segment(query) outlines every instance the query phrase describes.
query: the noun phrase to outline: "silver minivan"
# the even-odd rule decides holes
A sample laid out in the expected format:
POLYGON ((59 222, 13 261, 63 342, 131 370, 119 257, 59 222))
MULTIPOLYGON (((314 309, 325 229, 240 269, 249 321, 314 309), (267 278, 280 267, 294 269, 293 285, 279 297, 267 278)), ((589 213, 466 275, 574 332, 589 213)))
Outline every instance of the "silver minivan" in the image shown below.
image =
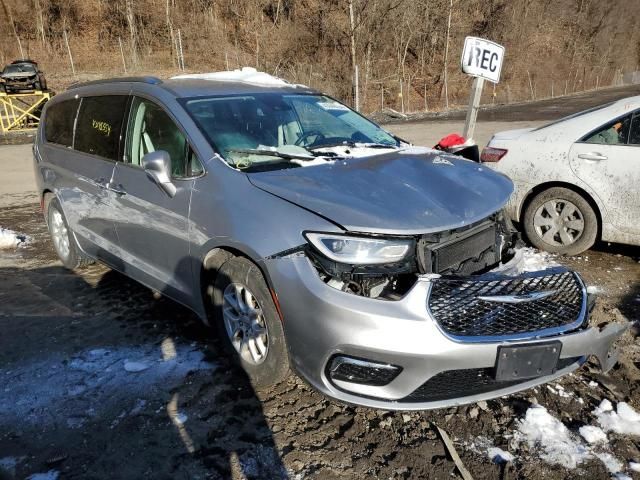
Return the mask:
POLYGON ((319 391, 344 402, 390 409, 424 409, 471 402, 499 396, 540 384, 572 371, 594 354, 605 372, 616 362, 612 344, 626 326, 589 327, 589 302, 584 283, 577 274, 562 267, 510 275, 494 269, 513 255, 517 238, 501 212, 513 190, 511 180, 478 164, 434 150, 410 146, 339 102, 319 92, 270 77, 211 74, 160 80, 152 77, 114 79, 78 85, 53 98, 45 107, 34 147, 35 170, 44 213, 56 251, 66 267, 77 268, 97 260, 192 309, 206 323, 217 329, 228 349, 260 390, 282 381, 291 368, 319 391))

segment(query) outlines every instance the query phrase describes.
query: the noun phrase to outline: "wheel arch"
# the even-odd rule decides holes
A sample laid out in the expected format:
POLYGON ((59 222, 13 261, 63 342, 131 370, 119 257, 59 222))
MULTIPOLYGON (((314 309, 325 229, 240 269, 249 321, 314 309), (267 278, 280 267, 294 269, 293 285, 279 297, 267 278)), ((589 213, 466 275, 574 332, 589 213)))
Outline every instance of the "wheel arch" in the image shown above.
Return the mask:
POLYGON ((594 198, 589 192, 571 183, 559 181, 551 181, 534 186, 526 195, 518 211, 518 221, 522 223, 523 221, 524 213, 529 205, 538 194, 551 188, 558 187, 564 188, 571 190, 585 198, 585 199, 593 209, 597 219, 597 240, 600 240, 602 235, 602 224, 603 222, 601 210, 594 198))
MULTIPOLYGON (((276 293, 269 275, 263 263, 258 260, 256 256, 236 246, 224 245, 217 245, 204 248, 203 253, 199 261, 199 271, 196 277, 199 284, 197 289, 203 302, 204 312, 208 316, 210 312, 208 303, 205 298, 210 294, 207 290, 211 283, 215 283, 215 279, 218 271, 227 260, 234 257, 241 257, 246 259, 255 265, 261 273, 274 300, 278 313, 282 316, 276 293)), ((205 317, 205 323, 208 323, 205 317)))

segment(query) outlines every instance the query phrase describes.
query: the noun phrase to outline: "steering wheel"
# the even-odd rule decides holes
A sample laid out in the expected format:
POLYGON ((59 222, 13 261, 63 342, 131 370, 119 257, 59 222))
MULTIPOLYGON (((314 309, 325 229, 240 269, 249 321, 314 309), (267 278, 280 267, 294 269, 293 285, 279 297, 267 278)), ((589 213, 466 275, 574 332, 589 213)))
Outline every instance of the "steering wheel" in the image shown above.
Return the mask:
POLYGON ((310 137, 315 136, 316 138, 314 142, 314 145, 319 140, 321 140, 325 138, 324 134, 318 130, 311 130, 301 134, 300 137, 293 143, 297 146, 301 146, 304 142, 303 141, 310 137))

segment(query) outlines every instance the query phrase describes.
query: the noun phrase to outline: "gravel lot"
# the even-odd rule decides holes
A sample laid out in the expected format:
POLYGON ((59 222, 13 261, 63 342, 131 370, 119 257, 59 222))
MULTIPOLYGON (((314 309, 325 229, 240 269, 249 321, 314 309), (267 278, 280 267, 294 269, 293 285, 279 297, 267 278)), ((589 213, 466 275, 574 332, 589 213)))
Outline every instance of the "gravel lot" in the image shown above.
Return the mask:
MULTIPOLYGON (((240 372, 231 368, 211 335, 190 312, 99 264, 76 272, 65 271, 56 260, 37 203, 0 209, 0 225, 30 236, 27 245, 0 251, 0 478, 25 478, 34 474, 49 474, 40 478, 185 478, 320 478, 454 478, 459 474, 435 426, 447 431, 466 467, 476 479, 515 478, 611 478, 611 474, 599 456, 634 479, 640 477, 627 462, 640 459, 640 437, 609 432, 607 443, 591 447, 577 434, 581 425, 598 425, 593 410, 606 398, 615 405, 623 400, 640 411, 640 346, 629 332, 622 341, 622 363, 606 377, 588 365, 553 385, 494 401, 439 411, 396 413, 340 405, 323 397, 294 377, 260 399, 240 372), (528 411, 536 402, 567 427, 572 444, 559 449, 582 449, 586 457, 573 469, 559 464, 548 446, 517 439, 528 411), (491 460, 492 445, 514 455, 514 460, 504 465, 491 460)), ((603 246, 580 257, 558 260, 577 268, 600 292, 600 300, 593 321, 597 323, 638 318, 640 269, 639 250, 603 246)))
MULTIPOLYGON (((428 479, 462 478, 437 427, 445 431, 474 479, 640 479, 640 449, 640 417, 624 409, 625 403, 640 412, 640 343, 633 328, 620 340, 621 362, 606 376, 590 364, 557 382, 502 399, 438 411, 397 413, 346 406, 330 401, 293 376, 275 390, 258 396, 244 376, 226 361, 214 337, 189 311, 100 264, 72 272, 63 269, 56 258, 34 193, 28 144, 0 148, 0 226, 26 236, 26 244, 0 249, 0 480, 30 478, 34 480, 135 478, 166 479, 428 479), (583 426, 614 428, 603 437, 595 428, 579 431, 583 426), (610 401, 614 411, 596 410, 605 399, 610 401)), ((600 297, 591 322, 640 321, 640 248, 601 245, 579 257, 552 259, 578 270, 600 297)), ((530 126, 584 107, 594 99, 588 95, 526 107, 511 107, 482 114, 476 137, 483 145, 494 131, 530 126)), ((418 144, 433 145, 444 135, 462 129, 462 117, 451 114, 447 119, 391 124, 388 129, 418 144)), ((603 98, 631 93, 612 89, 603 98)))

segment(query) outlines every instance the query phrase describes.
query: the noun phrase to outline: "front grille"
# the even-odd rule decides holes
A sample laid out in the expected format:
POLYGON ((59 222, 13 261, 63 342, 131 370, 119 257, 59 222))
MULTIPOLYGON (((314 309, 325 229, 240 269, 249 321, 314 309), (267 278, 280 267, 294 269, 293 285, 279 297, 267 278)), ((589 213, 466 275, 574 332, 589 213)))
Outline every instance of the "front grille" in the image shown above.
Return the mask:
MULTIPOLYGON (((510 381, 497 381, 494 377, 494 368, 481 368, 479 369, 472 369, 452 370, 439 373, 431 378, 406 397, 399 401, 403 403, 418 403, 453 399, 481 394, 506 388, 531 381, 532 379, 522 379, 510 381)), ((559 360, 556 369, 560 370, 582 359, 582 357, 571 357, 559 360)))
POLYGON ((428 307, 432 315, 444 332, 452 336, 474 341, 474 337, 496 337, 536 332, 551 328, 575 328, 580 320, 585 299, 582 284, 575 273, 568 271, 553 273, 545 272, 531 272, 518 277, 493 276, 482 279, 464 278, 440 278, 433 281, 428 303, 428 307), (502 301, 488 301, 477 297, 521 296, 537 292, 550 292, 554 293, 543 298, 517 303, 506 303, 502 301))

